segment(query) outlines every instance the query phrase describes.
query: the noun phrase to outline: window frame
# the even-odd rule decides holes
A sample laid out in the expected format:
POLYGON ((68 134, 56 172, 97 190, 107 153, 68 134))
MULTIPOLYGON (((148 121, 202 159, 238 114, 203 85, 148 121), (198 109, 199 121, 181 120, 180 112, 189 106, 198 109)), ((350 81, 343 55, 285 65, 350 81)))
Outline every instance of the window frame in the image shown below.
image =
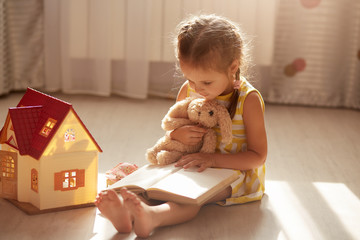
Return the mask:
POLYGON ((16 166, 15 159, 14 159, 10 156, 5 156, 5 157, 1 159, 1 163, 0 164, 2 176, 1 177, 9 179, 16 179, 16 166))
POLYGON ((70 170, 65 170, 54 174, 54 187, 55 191, 59 190, 62 191, 66 191, 75 190, 81 187, 85 187, 85 170, 83 169, 72 169, 70 170))
POLYGON ((57 122, 58 121, 52 118, 48 118, 41 130, 39 134, 42 136, 47 137, 48 137, 55 126, 57 122))
POLYGON ((38 193, 38 186, 39 186, 38 184, 39 180, 38 176, 38 172, 37 170, 33 168, 32 170, 31 168, 31 181, 30 186, 31 184, 31 188, 34 192, 38 193), (35 178, 36 176, 36 180, 35 178))

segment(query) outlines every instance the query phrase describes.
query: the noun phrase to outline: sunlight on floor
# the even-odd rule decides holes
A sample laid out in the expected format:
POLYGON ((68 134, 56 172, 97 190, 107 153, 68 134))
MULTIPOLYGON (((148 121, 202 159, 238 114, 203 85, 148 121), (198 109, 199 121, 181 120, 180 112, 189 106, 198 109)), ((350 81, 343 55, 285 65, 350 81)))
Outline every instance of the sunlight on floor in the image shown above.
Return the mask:
MULTIPOLYGON (((93 232, 94 236, 90 239, 92 240, 96 240, 111 239, 115 238, 126 239, 135 239, 136 237, 133 232, 129 234, 122 234, 118 233, 111 223, 111 222, 106 219, 106 218, 102 216, 98 209, 97 209, 94 223, 93 228, 93 232)), ((98 176, 98 192, 102 191, 102 190, 106 189, 106 180, 105 173, 99 173, 98 176)))
MULTIPOLYGON (((310 182, 291 182, 267 180, 266 185, 266 192, 269 200, 265 206, 270 211, 274 214, 279 230, 277 237, 278 240, 289 239, 325 239, 335 236, 342 236, 346 239, 358 239, 360 235, 360 200, 344 183, 310 182)), ((98 239, 111 238, 118 233, 107 219, 106 219, 97 211, 94 223, 93 230, 94 236, 92 240, 98 239)), ((98 175, 98 189, 100 191, 106 188, 106 181, 105 174, 103 173, 98 175)), ((133 237, 133 233, 121 237, 133 237)))
POLYGON ((108 220, 100 215, 99 210, 98 212, 97 210, 93 229, 94 237, 90 239, 93 239, 91 240, 100 239, 111 239, 111 235, 112 236, 116 234, 116 230, 108 220))
POLYGON ((332 183, 317 182, 312 183, 319 192, 328 206, 333 212, 336 216, 341 224, 342 224, 344 229, 355 239, 360 236, 360 201, 345 184, 339 183, 332 183))
MULTIPOLYGON (((93 229, 93 233, 96 235, 91 239, 95 240, 96 239, 101 239, 103 236, 104 238, 103 234, 110 231, 110 232, 114 232, 114 227, 109 223, 107 219, 101 216, 99 211, 97 208, 93 229)), ((98 192, 102 191, 102 190, 106 189, 106 180, 105 173, 99 173, 98 176, 98 192)))
POLYGON ((106 180, 105 173, 98 173, 98 192, 102 191, 102 190, 106 189, 106 180))
POLYGON ((315 239, 316 237, 321 235, 316 228, 310 213, 306 210, 300 202, 297 196, 287 182, 277 181, 266 181, 266 191, 269 196, 270 202, 270 207, 275 215, 281 226, 283 233, 279 235, 279 239, 315 239))
POLYGON ((268 180, 266 184, 266 192, 269 196, 269 208, 275 215, 281 230, 278 239, 326 239, 333 236, 343 236, 343 239, 358 239, 360 235, 360 200, 345 184, 337 183, 313 182, 315 183, 298 182, 272 181, 268 180))

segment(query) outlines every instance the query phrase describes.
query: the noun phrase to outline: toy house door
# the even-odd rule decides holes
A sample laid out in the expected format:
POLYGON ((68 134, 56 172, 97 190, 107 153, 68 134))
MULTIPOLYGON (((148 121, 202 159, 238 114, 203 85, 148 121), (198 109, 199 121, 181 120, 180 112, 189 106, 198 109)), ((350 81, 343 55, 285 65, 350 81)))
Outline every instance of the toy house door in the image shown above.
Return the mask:
POLYGON ((0 197, 3 198, 13 199, 17 199, 17 154, 13 152, 6 151, 0 150, 0 197))

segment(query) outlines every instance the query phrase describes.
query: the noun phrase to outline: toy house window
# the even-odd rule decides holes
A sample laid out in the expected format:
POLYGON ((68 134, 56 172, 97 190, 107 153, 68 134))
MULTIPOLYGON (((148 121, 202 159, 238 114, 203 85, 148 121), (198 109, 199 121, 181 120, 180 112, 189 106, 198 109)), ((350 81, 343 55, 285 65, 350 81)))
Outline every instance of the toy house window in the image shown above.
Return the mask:
POLYGON ((80 169, 76 169, 74 170, 69 170, 56 173, 55 174, 55 182, 54 187, 55 185, 55 190, 65 191, 78 189, 80 187, 84 187, 85 183, 85 171, 84 169, 78 170, 80 169))
POLYGON ((8 178, 10 179, 14 179, 15 177, 15 163, 14 159, 10 156, 5 156, 5 157, 1 159, 1 167, 2 177, 8 178))
POLYGON ((51 131, 54 127, 57 121, 55 119, 49 118, 46 122, 42 129, 41 128, 40 135, 41 135, 45 137, 48 137, 51 131))
POLYGON ((31 189, 36 192, 38 192, 38 173, 36 169, 32 169, 31 172, 31 189))

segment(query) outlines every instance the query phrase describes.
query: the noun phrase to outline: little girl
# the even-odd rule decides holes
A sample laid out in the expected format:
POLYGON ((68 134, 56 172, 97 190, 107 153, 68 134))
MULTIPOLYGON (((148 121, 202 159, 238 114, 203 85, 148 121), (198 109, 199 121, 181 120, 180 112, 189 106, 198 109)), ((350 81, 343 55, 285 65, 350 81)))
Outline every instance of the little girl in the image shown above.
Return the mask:
MULTIPOLYGON (((245 66, 245 47, 238 27, 227 19, 213 15, 193 17, 180 23, 178 33, 175 44, 177 57, 181 71, 187 80, 182 86, 178 94, 177 101, 181 100, 189 96, 199 96, 208 100, 216 99, 227 107, 232 118, 232 124, 233 142, 228 145, 221 144, 221 137, 219 129, 215 129, 218 133, 218 142, 216 152, 212 154, 202 153, 189 154, 183 157, 176 163, 177 167, 189 168, 196 165, 200 171, 210 167, 235 169, 238 173, 239 179, 208 202, 223 205, 239 204, 262 199, 264 191, 265 162, 267 154, 267 141, 264 120, 264 103, 260 94, 243 76, 243 70, 245 66)), ((148 237, 154 229, 161 226, 178 224, 193 219, 202 207, 195 205, 186 205, 169 202, 153 205, 126 189, 122 189, 119 196, 113 191, 106 191, 99 194, 95 203, 103 215, 108 218, 119 232, 129 232, 133 230, 140 237, 148 237)), ((181 127, 169 133, 171 138, 186 144, 197 144, 202 138, 206 130, 198 126, 191 125, 181 127)))

